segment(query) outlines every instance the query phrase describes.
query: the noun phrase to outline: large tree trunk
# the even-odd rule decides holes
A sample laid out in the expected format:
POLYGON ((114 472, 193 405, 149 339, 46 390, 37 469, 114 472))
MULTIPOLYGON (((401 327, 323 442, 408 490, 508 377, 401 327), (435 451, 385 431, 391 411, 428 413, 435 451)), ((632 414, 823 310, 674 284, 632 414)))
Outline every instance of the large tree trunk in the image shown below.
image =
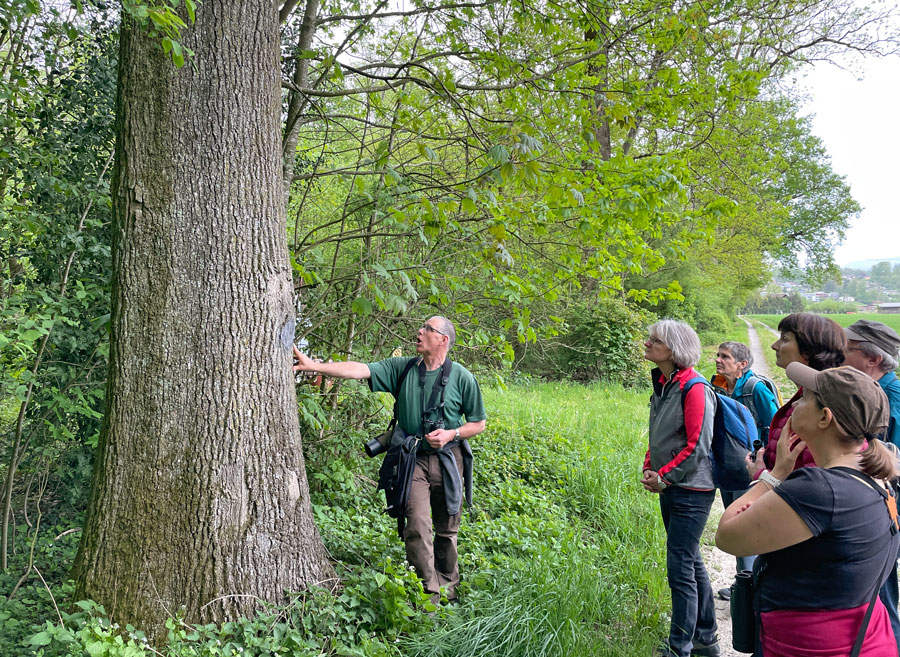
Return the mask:
POLYGON ((122 31, 114 184, 112 329, 106 417, 94 471, 92 495, 76 568, 76 596, 97 600, 118 622, 130 622, 159 638, 165 617, 184 607, 188 622, 219 620, 252 612, 260 600, 273 601, 333 574, 312 519, 290 367, 294 322, 281 178, 279 33, 277 7, 269 0, 204 0, 184 41, 197 54, 177 71, 152 36, 125 21, 122 31))

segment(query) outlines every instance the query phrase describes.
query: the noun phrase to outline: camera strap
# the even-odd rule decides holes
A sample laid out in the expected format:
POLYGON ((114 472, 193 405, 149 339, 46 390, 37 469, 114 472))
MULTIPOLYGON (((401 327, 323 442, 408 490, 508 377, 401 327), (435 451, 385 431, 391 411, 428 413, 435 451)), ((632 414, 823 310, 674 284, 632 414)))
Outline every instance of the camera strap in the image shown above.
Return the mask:
POLYGON ((419 361, 418 366, 419 383, 422 393, 422 430, 424 435, 425 426, 432 413, 439 411, 441 420, 444 419, 443 412, 445 401, 445 391, 448 383, 452 366, 452 362, 449 357, 444 360, 441 366, 440 374, 433 385, 430 397, 426 405, 425 400, 426 366, 423 359, 419 361))
MULTIPOLYGON (((843 471, 862 483, 871 487, 882 497, 890 520, 889 539, 898 533, 898 525, 896 500, 892 489, 886 484, 880 485, 870 476, 860 471, 843 466, 838 466, 832 469, 843 471)), ((889 544, 887 560, 875 583, 874 589, 871 595, 868 606, 849 657, 856 657, 860 654, 874 606, 883 581, 890 571, 892 562, 897 559, 896 550, 892 550, 889 544)))

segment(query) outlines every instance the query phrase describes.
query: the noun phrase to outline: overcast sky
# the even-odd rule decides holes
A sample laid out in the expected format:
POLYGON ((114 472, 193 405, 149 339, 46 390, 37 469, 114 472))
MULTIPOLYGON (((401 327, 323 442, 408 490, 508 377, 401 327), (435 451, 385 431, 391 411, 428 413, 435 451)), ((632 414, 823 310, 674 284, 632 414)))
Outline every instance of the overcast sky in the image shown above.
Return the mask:
POLYGON ((836 251, 836 261, 843 266, 850 262, 875 258, 900 257, 900 104, 900 56, 865 60, 854 67, 854 73, 824 64, 817 65, 799 82, 808 88, 811 99, 805 108, 806 113, 813 114, 813 130, 824 142, 832 158, 833 170, 847 178, 854 197, 863 207, 863 211, 853 223, 844 242, 836 251))

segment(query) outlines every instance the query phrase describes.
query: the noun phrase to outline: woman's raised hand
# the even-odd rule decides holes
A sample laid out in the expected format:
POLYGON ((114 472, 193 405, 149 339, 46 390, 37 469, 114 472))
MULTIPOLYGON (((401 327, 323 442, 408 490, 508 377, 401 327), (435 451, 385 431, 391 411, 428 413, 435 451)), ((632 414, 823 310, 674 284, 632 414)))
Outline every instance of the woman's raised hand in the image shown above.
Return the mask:
POLYGON ((791 418, 789 418, 783 428, 776 447, 776 461, 771 474, 778 479, 784 479, 793 471, 796 461, 800 454, 806 447, 805 441, 801 440, 792 430, 791 418))

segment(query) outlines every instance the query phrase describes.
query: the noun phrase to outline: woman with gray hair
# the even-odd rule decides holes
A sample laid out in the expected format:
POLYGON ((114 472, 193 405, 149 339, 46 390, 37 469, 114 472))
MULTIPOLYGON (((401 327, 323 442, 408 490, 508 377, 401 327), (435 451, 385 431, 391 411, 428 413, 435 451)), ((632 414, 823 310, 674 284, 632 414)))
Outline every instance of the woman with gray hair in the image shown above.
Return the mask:
POLYGON ((852 366, 868 375, 876 381, 888 397, 890 414, 890 423, 884 439, 900 447, 900 382, 894 372, 898 367, 898 352, 900 352, 900 336, 892 329, 882 322, 862 319, 844 329, 848 342, 845 352, 845 364, 852 366))
POLYGON ((699 338, 692 328, 683 322, 665 319, 652 325, 645 343, 644 357, 656 365, 651 374, 653 389, 650 402, 649 445, 645 458, 641 483, 646 490, 660 495, 660 509, 667 535, 666 554, 667 575, 672 597, 672 611, 669 637, 665 646, 657 653, 658 657, 715 657, 720 654, 712 588, 700 552, 700 540, 715 494, 710 453, 716 400, 714 391, 707 385, 693 385, 682 400, 682 389, 688 381, 701 376, 692 368, 699 361, 701 350, 699 338))

